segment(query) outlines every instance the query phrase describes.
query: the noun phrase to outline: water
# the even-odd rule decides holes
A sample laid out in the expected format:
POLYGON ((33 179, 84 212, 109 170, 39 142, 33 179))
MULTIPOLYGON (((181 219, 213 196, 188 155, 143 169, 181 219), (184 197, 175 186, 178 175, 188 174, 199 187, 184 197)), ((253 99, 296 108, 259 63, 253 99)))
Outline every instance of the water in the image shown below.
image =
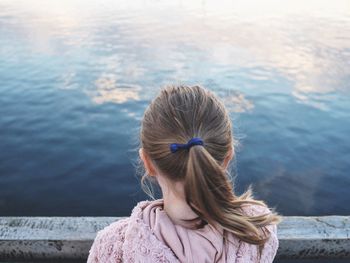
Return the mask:
POLYGON ((348 1, 262 1, 185 1, 42 1, 25 1, 1 0, 0 6, 0 216, 66 215, 127 216, 137 202, 146 198, 141 189, 134 165, 137 155, 135 144, 142 115, 147 105, 163 85, 172 83, 201 84, 212 90, 222 98, 230 111, 236 135, 242 145, 236 152, 236 191, 241 194, 252 182, 256 197, 263 199, 283 215, 350 215, 350 135, 350 7, 348 1))

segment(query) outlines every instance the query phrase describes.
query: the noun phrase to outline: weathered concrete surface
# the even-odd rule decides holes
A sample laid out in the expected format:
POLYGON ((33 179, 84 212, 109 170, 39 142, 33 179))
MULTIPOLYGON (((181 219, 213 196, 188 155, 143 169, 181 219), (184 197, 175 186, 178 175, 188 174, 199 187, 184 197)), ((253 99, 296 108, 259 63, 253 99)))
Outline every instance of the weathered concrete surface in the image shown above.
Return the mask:
POLYGON ((300 217, 294 216, 292 217, 285 217, 278 229, 278 235, 280 242, 280 246, 278 252, 278 258, 350 258, 350 216, 334 216, 312 217, 300 217))
MULTIPOLYGON (((97 231, 113 222, 123 217, 112 217, 0 217, 0 260, 14 261, 25 260, 31 261, 42 259, 52 260, 59 259, 86 259, 90 248, 97 231)), ((278 234, 280 244, 277 256, 279 258, 350 258, 350 216, 325 216, 321 217, 284 217, 284 221, 279 225, 278 234)))
POLYGON ((86 257, 97 231, 112 222, 121 218, 103 217, 10 217, 0 217, 0 260, 46 259, 80 259, 86 257))

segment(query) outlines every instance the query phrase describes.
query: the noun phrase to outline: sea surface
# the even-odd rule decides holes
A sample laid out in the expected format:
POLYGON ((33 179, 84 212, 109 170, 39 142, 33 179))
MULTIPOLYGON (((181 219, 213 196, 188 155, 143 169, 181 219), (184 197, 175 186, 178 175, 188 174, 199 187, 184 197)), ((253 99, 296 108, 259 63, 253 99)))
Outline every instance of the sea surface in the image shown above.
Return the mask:
POLYGON ((350 215, 350 1, 257 0, 253 1, 166 1, 144 0, 124 1, 0 0, 0 216, 127 216, 138 201, 148 198, 141 190, 138 162, 138 133, 143 112, 162 86, 173 84, 202 85, 216 93, 228 107, 234 128, 234 135, 241 145, 237 147, 232 171, 235 175, 235 192, 240 195, 251 183, 256 198, 265 200, 268 205, 283 215, 350 215))

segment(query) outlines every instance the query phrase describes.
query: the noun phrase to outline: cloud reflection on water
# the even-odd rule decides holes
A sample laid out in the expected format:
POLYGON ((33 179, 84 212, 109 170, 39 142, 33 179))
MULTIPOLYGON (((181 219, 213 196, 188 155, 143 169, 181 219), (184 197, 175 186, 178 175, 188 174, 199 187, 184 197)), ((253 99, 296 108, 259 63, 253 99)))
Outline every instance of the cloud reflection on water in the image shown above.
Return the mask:
POLYGON ((111 102, 120 104, 126 102, 130 100, 140 100, 140 94, 142 91, 142 87, 136 85, 122 84, 117 84, 116 76, 112 75, 104 75, 97 79, 95 83, 97 90, 97 94, 92 96, 92 99, 95 103, 100 104, 107 102, 111 102))
MULTIPOLYGON (((327 109, 327 94, 334 92, 349 93, 348 77, 350 73, 350 54, 349 50, 350 26, 349 16, 350 8, 347 1, 297 1, 288 1, 282 5, 277 1, 269 1, 224 1, 219 4, 214 1, 189 1, 184 4, 176 2, 171 3, 135 2, 130 3, 113 1, 107 11, 104 4, 100 6, 93 1, 82 2, 60 1, 33 5, 26 2, 14 1, 15 6, 22 9, 23 18, 32 23, 24 23, 22 28, 14 24, 8 24, 13 33, 23 37, 34 52, 47 52, 59 54, 64 50, 85 48, 88 54, 86 59, 91 59, 91 52, 101 52, 100 59, 105 59, 108 64, 109 57, 118 56, 119 69, 112 73, 107 64, 96 68, 101 74, 115 74, 116 78, 133 85, 142 81, 146 74, 155 74, 163 67, 176 78, 186 80, 186 76, 200 79, 205 72, 198 69, 205 67, 220 67, 221 71, 216 72, 218 78, 236 74, 235 70, 241 68, 257 68, 266 69, 259 72, 251 70, 250 80, 270 80, 275 78, 277 73, 294 83, 289 91, 280 86, 281 92, 288 92, 298 101, 323 110, 327 109), (129 75, 133 75, 130 81, 124 81, 129 75), (321 100, 315 100, 315 93, 321 100), (136 65, 132 69, 127 65, 136 65)), ((99 103, 111 100, 119 103, 140 97, 136 88, 111 90, 104 88, 102 92, 99 87, 106 84, 96 84, 101 93, 99 103)), ((101 82, 100 75, 94 82, 101 82)), ((96 97, 91 98, 96 102, 96 97)))

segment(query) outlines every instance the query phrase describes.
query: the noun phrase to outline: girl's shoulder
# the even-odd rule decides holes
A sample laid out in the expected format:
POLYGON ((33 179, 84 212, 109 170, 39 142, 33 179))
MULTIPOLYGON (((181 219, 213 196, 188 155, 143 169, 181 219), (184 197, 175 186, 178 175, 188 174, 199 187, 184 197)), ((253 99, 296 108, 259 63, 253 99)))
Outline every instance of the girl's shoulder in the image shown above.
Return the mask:
POLYGON ((113 222, 106 226, 102 229, 97 232, 97 235, 102 237, 102 236, 106 238, 111 236, 116 236, 116 234, 121 234, 126 231, 125 230, 130 221, 130 217, 123 217, 125 218, 117 219, 119 220, 113 222))
POLYGON ((153 201, 145 200, 137 203, 133 209, 130 216, 118 220, 111 223, 100 230, 97 233, 90 249, 87 263, 97 263, 108 262, 112 257, 115 262, 123 262, 124 257, 128 257, 130 255, 123 255, 124 250, 131 251, 129 247, 132 243, 145 241, 146 236, 141 239, 134 235, 136 230, 139 232, 144 232, 149 235, 149 234, 145 225, 141 223, 141 216, 143 208, 153 201))
POLYGON ((144 206, 146 206, 150 201, 146 200, 142 201, 138 202, 132 210, 131 214, 129 217, 125 217, 116 221, 113 222, 106 226, 102 229, 98 231, 95 239, 95 243, 97 240, 100 244, 119 241, 124 242, 125 236, 125 234, 129 225, 134 225, 140 221, 140 215, 144 206))
POLYGON ((141 215, 143 208, 152 202, 153 201, 146 200, 142 200, 144 201, 139 201, 134 207, 132 210, 131 215, 128 217, 124 217, 113 222, 106 226, 102 229, 98 231, 95 239, 100 239, 102 242, 107 241, 114 241, 117 239, 124 239, 124 236, 127 229, 129 225, 134 225, 140 222, 141 220, 141 215))
POLYGON ((140 262, 151 263, 178 262, 169 247, 168 247, 155 236, 149 225, 145 223, 142 217, 142 212, 144 208, 159 201, 155 200, 152 201, 147 200, 143 201, 140 201, 132 210, 130 217, 124 218, 110 224, 98 232, 90 251, 87 263, 120 262, 140 262))
POLYGON ((113 222, 106 226, 102 229, 97 232, 97 236, 103 238, 107 239, 110 238, 114 238, 117 236, 122 236, 124 235, 127 228, 130 224, 134 224, 134 222, 138 223, 140 221, 142 209, 152 201, 146 200, 142 201, 140 201, 136 204, 132 210, 131 215, 127 217, 124 217, 113 222))
POLYGON ((272 213, 271 209, 267 206, 255 204, 245 204, 241 206, 242 211, 243 210, 246 215, 251 216, 257 216, 265 214, 268 214, 272 213))
MULTIPOLYGON (((242 205, 241 208, 243 211, 243 213, 249 216, 255 216, 268 215, 273 213, 274 211, 267 206, 255 204, 244 204, 246 205, 242 205)), ((271 237, 277 239, 277 224, 270 224, 264 227, 270 232, 273 237, 271 237)))
MULTIPOLYGON (((269 238, 264 245, 260 259, 258 253, 258 247, 255 245, 249 244, 245 242, 241 242, 241 244, 237 253, 238 258, 237 258, 236 262, 242 263, 249 262, 272 263, 277 253, 279 245, 277 225, 275 224, 269 224, 264 227, 270 233, 269 238)), ((269 214, 273 212, 268 206, 266 206, 255 204, 247 204, 240 206, 246 215, 251 216, 257 216, 269 214)))
POLYGON ((124 242, 125 238, 125 233, 127 226, 129 222, 129 217, 123 218, 110 224, 97 232, 96 236, 90 249, 88 258, 87 263, 93 263, 108 262, 109 258, 114 258, 118 262, 122 262, 122 254, 120 248, 124 242))

